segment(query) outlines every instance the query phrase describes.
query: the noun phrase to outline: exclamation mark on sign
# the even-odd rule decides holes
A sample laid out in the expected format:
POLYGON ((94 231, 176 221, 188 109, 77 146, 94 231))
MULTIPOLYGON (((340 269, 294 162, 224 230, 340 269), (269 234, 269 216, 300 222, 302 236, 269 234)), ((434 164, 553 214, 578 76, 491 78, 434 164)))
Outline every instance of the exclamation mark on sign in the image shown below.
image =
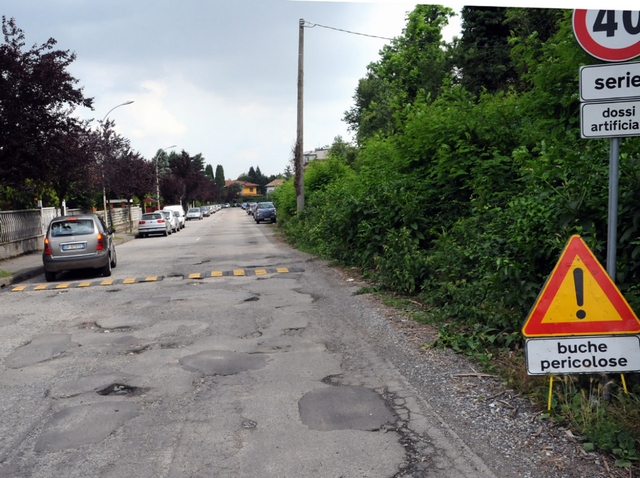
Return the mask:
MULTIPOLYGON (((582 307, 584 303, 584 284, 583 271, 580 267, 573 270, 574 283, 576 294, 576 300, 578 307, 582 307)), ((586 316, 586 312, 580 308, 576 313, 576 317, 579 319, 584 319, 586 316)))

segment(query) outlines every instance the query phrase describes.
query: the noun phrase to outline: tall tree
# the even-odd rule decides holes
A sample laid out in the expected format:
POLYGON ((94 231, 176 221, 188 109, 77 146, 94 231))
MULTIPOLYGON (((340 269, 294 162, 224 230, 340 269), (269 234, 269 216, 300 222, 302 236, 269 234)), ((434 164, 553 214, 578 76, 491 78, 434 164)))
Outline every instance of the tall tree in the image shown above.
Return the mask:
POLYGON ((380 53, 380 60, 367 66, 367 76, 359 81, 354 97, 355 105, 349 111, 345 112, 344 119, 356 134, 357 142, 361 144, 365 140, 376 135, 388 136, 397 131, 407 113, 407 109, 419 98, 432 99, 436 97, 444 78, 450 74, 450 66, 441 32, 454 12, 449 8, 436 5, 419 5, 407 16, 407 24, 402 35, 383 47, 380 53))
POLYGON ((225 177, 224 170, 222 165, 218 165, 216 166, 215 175, 215 181, 217 185, 220 192, 224 189, 225 185, 225 177))
POLYGON ((511 61, 509 44, 510 28, 506 21, 506 8, 500 7, 486 7, 466 6, 461 10, 462 22, 462 37, 457 46, 457 50, 454 57, 461 76, 460 82, 468 90, 477 95, 484 89, 492 93, 502 90, 515 83, 516 73, 511 61))
POLYGON ((213 181, 215 178, 212 165, 208 164, 207 164, 205 168, 205 173, 206 177, 213 181))
POLYGON ((54 49, 56 42, 52 37, 41 45, 25 50, 25 35, 12 18, 8 20, 3 15, 1 24, 5 42, 0 45, 0 176, 5 185, 20 187, 26 180, 45 182, 51 177, 53 162, 63 157, 47 155, 53 141, 60 138, 67 132, 76 131, 76 120, 71 114, 77 106, 92 108, 93 100, 85 97, 81 88, 75 87, 78 82, 67 70, 76 57, 72 52, 54 49))

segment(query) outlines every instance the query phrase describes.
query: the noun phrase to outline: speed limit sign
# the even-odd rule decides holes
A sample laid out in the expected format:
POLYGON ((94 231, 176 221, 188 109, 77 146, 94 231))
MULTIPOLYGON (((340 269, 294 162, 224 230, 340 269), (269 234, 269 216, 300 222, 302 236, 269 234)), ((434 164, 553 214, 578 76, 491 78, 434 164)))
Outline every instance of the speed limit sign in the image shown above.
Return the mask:
POLYGON ((593 56, 599 59, 612 62, 627 61, 640 55, 640 11, 594 10, 586 10, 576 9, 573 14, 573 29, 577 40, 584 50, 593 56))

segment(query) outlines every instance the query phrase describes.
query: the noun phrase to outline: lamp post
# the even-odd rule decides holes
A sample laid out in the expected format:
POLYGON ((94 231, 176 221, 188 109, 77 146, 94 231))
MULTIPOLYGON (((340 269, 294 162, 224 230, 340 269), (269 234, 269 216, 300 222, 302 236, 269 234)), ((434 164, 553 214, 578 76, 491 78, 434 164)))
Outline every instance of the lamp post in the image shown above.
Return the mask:
MULTIPOLYGON (((160 201, 159 180, 159 170, 158 166, 159 158, 158 156, 156 159, 156 191, 157 195, 156 198, 157 202, 156 203, 158 211, 160 208, 160 201)), ((176 147, 178 145, 172 145, 165 148, 162 148, 162 151, 166 151, 167 149, 171 149, 176 147)))
MULTIPOLYGON (((110 227, 109 220, 107 215, 107 211, 106 192, 104 181, 104 163, 102 168, 103 190, 103 202, 104 216, 105 222, 108 229, 110 227)), ((133 100, 130 100, 115 106, 108 111, 103 118, 102 121, 103 125, 106 119, 111 112, 115 109, 121 106, 125 106, 133 103, 133 100)), ((103 155, 103 162, 107 159, 103 155)))

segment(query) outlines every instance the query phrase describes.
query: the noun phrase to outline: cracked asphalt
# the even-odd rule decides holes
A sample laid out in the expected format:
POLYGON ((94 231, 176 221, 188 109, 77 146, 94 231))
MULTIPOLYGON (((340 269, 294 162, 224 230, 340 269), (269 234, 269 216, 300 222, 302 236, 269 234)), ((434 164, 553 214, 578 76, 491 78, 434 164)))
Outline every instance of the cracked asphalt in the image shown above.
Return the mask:
MULTIPOLYGON (((445 375, 441 365, 452 358, 415 354, 415 347, 388 320, 388 312, 368 296, 354 295, 360 286, 321 261, 287 247, 274 236, 273 226, 257 225, 239 209, 226 209, 171 236, 136 240, 118 246, 119 265, 113 272, 114 284, 100 287, 34 290, 29 287, 44 282, 38 275, 28 280, 20 293, 2 293, 0 315, 0 473, 2 477, 285 477, 436 477, 453 478, 599 476, 601 469, 584 461, 570 471, 544 466, 544 458, 521 446, 506 457, 496 451, 514 440, 493 435, 494 449, 488 449, 482 430, 471 433, 454 404, 457 390, 442 388, 442 382, 420 367, 432 367, 445 375), (260 269, 266 273, 189 278, 195 267, 228 271, 260 269), (143 281, 129 287, 119 279, 162 275, 162 281, 143 281)), ((98 279, 87 273, 61 274, 57 283, 98 279)))

